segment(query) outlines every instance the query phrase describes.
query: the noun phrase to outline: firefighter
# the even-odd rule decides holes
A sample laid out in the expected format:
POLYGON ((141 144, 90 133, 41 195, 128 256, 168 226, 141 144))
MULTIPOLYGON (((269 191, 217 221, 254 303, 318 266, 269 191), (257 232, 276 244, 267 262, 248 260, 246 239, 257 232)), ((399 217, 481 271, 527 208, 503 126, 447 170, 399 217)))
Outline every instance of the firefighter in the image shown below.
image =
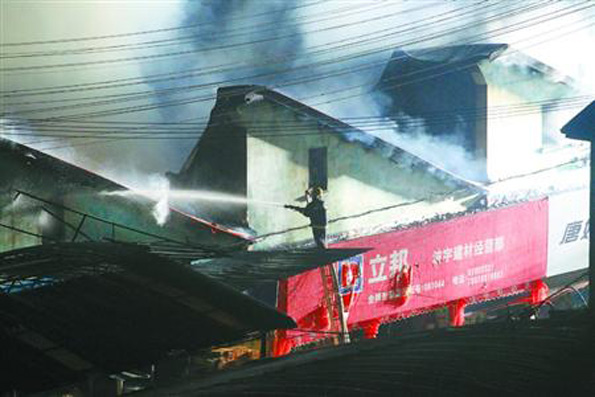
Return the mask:
POLYGON ((306 199, 309 203, 304 208, 291 205, 285 205, 285 208, 294 210, 309 218, 310 220, 313 236, 315 243, 318 248, 326 248, 326 226, 327 222, 326 211, 322 197, 323 190, 319 187, 312 187, 306 191, 306 199))

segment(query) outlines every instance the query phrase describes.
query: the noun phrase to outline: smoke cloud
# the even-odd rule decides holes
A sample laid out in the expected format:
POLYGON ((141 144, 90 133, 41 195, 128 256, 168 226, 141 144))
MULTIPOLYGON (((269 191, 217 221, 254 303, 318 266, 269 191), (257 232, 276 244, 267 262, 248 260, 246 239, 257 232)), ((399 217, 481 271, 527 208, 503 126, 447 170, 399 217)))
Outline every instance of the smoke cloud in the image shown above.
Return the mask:
MULTIPOLYGON (((190 0, 174 2, 118 2, 117 6, 102 2, 71 5, 11 3, 4 7, 2 22, 7 42, 78 36, 93 36, 183 25, 192 27, 150 35, 97 42, 105 44, 127 44, 148 40, 178 40, 176 45, 156 46, 119 52, 73 55, 41 60, 34 64, 109 60, 137 56, 158 58, 37 73, 15 74, 1 82, 3 91, 130 78, 145 78, 149 80, 135 86, 46 97, 57 102, 108 93, 113 95, 147 91, 154 93, 141 101, 74 110, 18 116, 21 112, 41 105, 12 105, 12 100, 2 101, 2 113, 9 112, 25 122, 28 117, 53 116, 123 108, 135 105, 155 106, 152 110, 94 119, 104 121, 162 122, 181 121, 206 122, 218 85, 261 84, 280 91, 340 119, 352 117, 384 117, 378 98, 370 94, 393 50, 400 48, 408 51, 435 46, 477 42, 503 42, 511 44, 579 78, 588 77, 587 87, 594 90, 595 52, 588 51, 595 35, 594 26, 577 30, 595 17, 593 8, 503 35, 496 32, 523 20, 539 20, 539 16, 579 2, 543 3, 530 14, 517 13, 506 18, 500 16, 520 6, 517 2, 489 2, 483 3, 430 1, 418 2, 401 1, 371 2, 367 1, 229 0, 190 0), (186 53, 176 56, 159 57, 170 52, 186 53), (174 101, 188 101, 183 105, 170 106, 174 101), (164 78, 160 80, 150 77, 160 73, 164 78), (578 32, 562 36, 573 29, 578 32)), ((87 146, 78 144, 94 140, 69 139, 37 146, 41 148, 56 148, 54 154, 85 162, 86 167, 133 186, 147 178, 138 176, 179 169, 203 129, 199 125, 191 139, 110 141, 95 142, 87 146)), ((370 132, 438 165, 465 176, 473 177, 473 158, 461 147, 456 132, 441 140, 425 133, 422 119, 415 130, 404 130, 403 124, 370 132), (448 152, 448 158, 438 156, 448 152)), ((6 62, 5 66, 31 66, 31 60, 20 59, 6 62)), ((62 44, 59 49, 78 48, 82 43, 62 44)), ((527 7, 538 2, 521 2, 527 7)))
MULTIPOLYGON (((567 2, 547 8, 535 7, 530 13, 501 17, 520 5, 512 3, 490 4, 483 8, 469 3, 424 2, 413 4, 406 2, 369 3, 363 2, 322 2, 309 6, 297 1, 263 1, 252 0, 215 2, 205 1, 187 1, 182 8, 182 24, 198 26, 192 30, 192 41, 186 45, 196 50, 219 47, 228 49, 210 51, 177 64, 174 68, 185 70, 193 68, 208 69, 220 65, 232 65, 220 73, 196 77, 195 84, 224 82, 221 85, 242 84, 260 84, 275 89, 340 119, 356 117, 384 118, 383 99, 373 89, 393 51, 398 48, 410 51, 430 47, 474 43, 511 43, 521 49, 535 42, 536 30, 541 33, 547 25, 501 35, 492 32, 504 32, 507 26, 517 23, 526 25, 533 18, 542 18, 571 4, 567 2), (346 61, 334 64, 330 60, 342 58, 346 61), (402 25, 398 35, 389 35, 402 25), (365 52, 372 52, 364 57, 358 56, 365 52), (250 45, 237 45, 246 42, 255 43, 250 45), (377 38, 366 43, 367 38, 377 38)), ((456 128, 439 136, 425 132, 424 119, 408 123, 395 122, 365 130, 422 158, 465 178, 480 180, 485 171, 485 160, 477 158, 465 148, 461 131, 456 128)), ((212 101, 182 107, 166 108, 164 116, 179 119, 204 119, 213 105, 212 101)), ((567 28, 593 16, 589 9, 556 21, 558 27, 567 28)), ((506 61, 524 67, 520 61, 512 56, 506 61)), ((587 30, 580 33, 595 38, 595 32, 587 30)), ((213 97, 216 86, 204 90, 213 97)), ((550 98, 562 97, 554 92, 548 92, 550 98)), ((399 119, 406 120, 412 117, 403 113, 399 119)), ((561 57, 567 56, 562 48, 558 48, 561 57)), ((164 85, 158 84, 155 89, 163 89, 164 85)), ((528 7, 538 3, 526 3, 528 7)), ((166 102, 172 98, 162 97, 166 102)))

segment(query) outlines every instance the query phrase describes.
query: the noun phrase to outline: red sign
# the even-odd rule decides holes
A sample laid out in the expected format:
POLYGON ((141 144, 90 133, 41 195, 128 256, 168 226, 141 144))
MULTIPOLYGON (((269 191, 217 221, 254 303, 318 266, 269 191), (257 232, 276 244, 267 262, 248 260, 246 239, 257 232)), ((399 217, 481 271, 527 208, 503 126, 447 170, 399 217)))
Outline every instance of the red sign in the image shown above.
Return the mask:
MULTIPOLYGON (((373 319, 389 320, 405 316, 466 297, 472 302, 509 294, 522 285, 545 276, 547 257, 547 199, 506 208, 483 212, 425 226, 355 239, 334 244, 333 247, 369 247, 374 248, 359 257, 335 264, 339 278, 339 288, 348 318, 348 325, 352 327, 373 319)), ((288 314, 298 321, 314 312, 324 304, 323 283, 320 270, 316 269, 287 279, 287 294, 286 309, 288 314)))

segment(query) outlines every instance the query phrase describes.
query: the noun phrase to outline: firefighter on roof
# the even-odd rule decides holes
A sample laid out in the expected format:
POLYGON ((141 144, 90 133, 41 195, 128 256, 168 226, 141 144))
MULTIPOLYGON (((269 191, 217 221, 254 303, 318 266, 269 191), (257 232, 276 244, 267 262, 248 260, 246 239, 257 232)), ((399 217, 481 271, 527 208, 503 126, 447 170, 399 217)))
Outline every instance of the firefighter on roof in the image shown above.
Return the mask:
POLYGON ((315 243, 318 248, 326 248, 326 226, 327 222, 326 211, 322 197, 323 190, 319 187, 312 187, 306 191, 306 197, 308 204, 304 208, 291 205, 285 205, 285 208, 291 209, 299 212, 310 219, 312 231, 315 243))

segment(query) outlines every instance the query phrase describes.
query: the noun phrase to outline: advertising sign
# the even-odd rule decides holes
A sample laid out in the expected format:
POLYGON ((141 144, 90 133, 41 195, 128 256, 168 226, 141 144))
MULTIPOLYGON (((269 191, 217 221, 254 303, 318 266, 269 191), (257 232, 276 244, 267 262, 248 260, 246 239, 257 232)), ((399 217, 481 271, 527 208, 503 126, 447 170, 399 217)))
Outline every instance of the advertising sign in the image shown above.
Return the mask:
MULTIPOLYGON (((360 238, 335 244, 331 247, 371 247, 371 250, 355 258, 336 264, 341 295, 352 295, 348 300, 343 299, 349 327, 356 326, 373 319, 390 320, 466 297, 475 301, 508 294, 528 282, 544 277, 546 273, 547 248, 548 204, 547 199, 500 209, 483 212, 425 226, 360 238)), ((325 298, 319 270, 316 269, 287 279, 287 313, 297 320, 316 309, 325 298)))
POLYGON ((589 189, 582 190, 550 196, 549 201, 548 255, 547 277, 553 276, 588 267, 589 247, 589 189))

